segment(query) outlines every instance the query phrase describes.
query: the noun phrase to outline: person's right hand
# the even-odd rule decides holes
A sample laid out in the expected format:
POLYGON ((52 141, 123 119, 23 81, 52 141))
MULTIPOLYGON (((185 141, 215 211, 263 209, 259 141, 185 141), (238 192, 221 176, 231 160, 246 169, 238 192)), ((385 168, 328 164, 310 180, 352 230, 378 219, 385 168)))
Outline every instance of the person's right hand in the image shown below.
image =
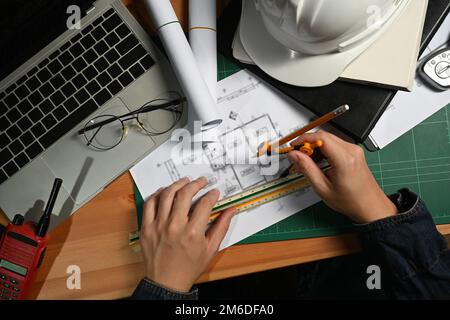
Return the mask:
POLYGON ((306 142, 312 143, 321 139, 324 143, 320 150, 331 166, 331 169, 324 173, 310 157, 298 151, 291 152, 288 156, 290 160, 294 162, 297 171, 305 175, 317 193, 329 207, 347 216, 357 223, 368 223, 397 214, 397 208, 384 193, 381 189, 367 166, 363 150, 358 146, 347 142, 329 133, 322 131, 306 134, 293 141, 291 145, 296 146, 306 142))

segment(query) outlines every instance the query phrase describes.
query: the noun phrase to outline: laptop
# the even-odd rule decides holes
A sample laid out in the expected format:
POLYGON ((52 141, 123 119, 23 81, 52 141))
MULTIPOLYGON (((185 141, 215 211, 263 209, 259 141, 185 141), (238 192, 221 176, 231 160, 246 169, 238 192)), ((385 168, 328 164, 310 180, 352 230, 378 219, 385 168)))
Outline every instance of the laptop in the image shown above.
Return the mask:
MULTIPOLYGON (((160 135, 150 136, 131 127, 123 141, 111 150, 101 151, 88 147, 85 140, 78 133, 90 119, 100 115, 122 115, 134 110, 169 91, 182 92, 168 62, 120 0, 16 0, 1 2, 0 7, 0 45, 1 49, 0 82, 0 207, 11 220, 16 213, 25 214, 25 219, 36 221, 42 212, 56 176, 64 180, 54 211, 52 228, 79 208, 130 167, 169 138, 170 132, 160 135), (68 29, 67 24, 74 11, 67 8, 76 4, 82 11, 81 29, 68 29)), ((160 124, 168 119, 156 113, 148 120, 160 124)), ((184 125, 185 119, 183 115, 180 126, 184 125)))

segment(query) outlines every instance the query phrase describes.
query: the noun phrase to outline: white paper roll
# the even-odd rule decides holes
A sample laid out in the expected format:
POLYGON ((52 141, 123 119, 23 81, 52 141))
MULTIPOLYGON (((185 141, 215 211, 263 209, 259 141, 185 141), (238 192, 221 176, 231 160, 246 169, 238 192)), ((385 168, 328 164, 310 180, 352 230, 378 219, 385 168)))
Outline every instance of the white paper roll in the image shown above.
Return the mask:
POLYGON ((206 82, 212 96, 216 99, 217 93, 217 57, 216 4, 216 0, 189 0, 189 41, 194 55, 196 59, 201 73, 206 82))
POLYGON ((222 121, 218 112, 215 98, 212 97, 205 81, 200 71, 193 53, 185 36, 171 4, 169 0, 145 0, 146 5, 157 30, 176 75, 186 95, 190 105, 194 108, 197 118, 202 121, 202 129, 205 130, 218 126, 222 121))

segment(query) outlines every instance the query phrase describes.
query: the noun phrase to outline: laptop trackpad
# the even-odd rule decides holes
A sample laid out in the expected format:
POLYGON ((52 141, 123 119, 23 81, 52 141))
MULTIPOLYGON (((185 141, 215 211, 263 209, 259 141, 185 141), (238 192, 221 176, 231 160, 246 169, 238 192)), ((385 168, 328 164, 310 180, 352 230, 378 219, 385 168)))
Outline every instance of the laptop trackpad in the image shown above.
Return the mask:
MULTIPOLYGON (((107 151, 99 151, 87 146, 85 138, 76 133, 70 134, 65 137, 49 150, 45 154, 43 158, 46 163, 54 174, 64 180, 64 188, 70 192, 72 197, 78 205, 82 204, 88 200, 105 186, 125 171, 134 163, 146 155, 155 145, 152 139, 148 136, 136 129, 136 125, 135 120, 126 122, 129 128, 128 132, 121 143, 112 149, 107 151)), ((104 106, 99 114, 106 115, 121 115, 131 112, 120 99, 115 99, 105 107, 104 106)), ((81 123, 76 129, 77 131, 85 126, 85 123, 81 123)))

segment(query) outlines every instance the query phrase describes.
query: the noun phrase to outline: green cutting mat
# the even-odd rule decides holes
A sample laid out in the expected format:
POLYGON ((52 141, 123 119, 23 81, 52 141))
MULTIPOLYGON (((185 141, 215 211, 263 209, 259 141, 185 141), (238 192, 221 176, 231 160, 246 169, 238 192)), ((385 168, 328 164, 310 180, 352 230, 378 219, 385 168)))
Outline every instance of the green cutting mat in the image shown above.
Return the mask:
MULTIPOLYGON (((394 193, 399 189, 407 187, 420 195, 425 201, 432 214, 436 224, 450 223, 450 104, 381 151, 373 153, 366 152, 366 156, 369 166, 378 182, 387 194, 394 193)), ((319 203, 298 213, 242 241, 241 243, 253 243, 314 237, 333 235, 349 231, 352 227, 351 222, 341 215, 334 212, 322 203, 319 203)), ((219 55, 218 66, 219 80, 228 77, 241 69, 223 57, 219 55)), ((138 212, 138 222, 140 227, 143 200, 135 187, 135 195, 138 212)))

